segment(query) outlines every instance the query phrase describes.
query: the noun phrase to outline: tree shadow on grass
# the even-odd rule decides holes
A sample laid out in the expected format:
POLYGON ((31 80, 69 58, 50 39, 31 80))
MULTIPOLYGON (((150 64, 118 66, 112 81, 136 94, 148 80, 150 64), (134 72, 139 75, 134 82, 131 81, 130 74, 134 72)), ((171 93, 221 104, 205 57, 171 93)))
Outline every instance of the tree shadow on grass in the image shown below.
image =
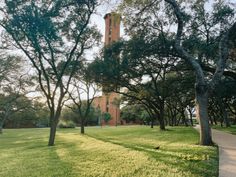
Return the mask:
MULTIPOLYGON (((191 148, 190 151, 188 147, 184 148, 182 147, 177 149, 169 148, 168 145, 162 146, 164 147, 161 146, 157 149, 154 147, 150 145, 144 145, 128 143, 124 143, 118 140, 114 140, 98 137, 100 138, 94 137, 96 136, 86 135, 90 137, 101 141, 110 143, 121 146, 125 148, 146 153, 149 156, 150 160, 161 162, 167 165, 171 165, 173 168, 177 168, 178 170, 179 171, 188 172, 196 176, 205 176, 207 177, 212 176, 210 177, 218 176, 218 160, 216 155, 215 157, 214 153, 212 153, 208 156, 207 155, 205 150, 205 154, 202 154, 203 150, 195 154, 191 148)), ((172 131, 174 130, 169 130, 172 131)))
POLYGON ((37 136, 34 131, 31 137, 23 135, 19 135, 5 142, 5 145, 1 147, 2 152, 7 153, 6 160, 6 165, 2 165, 1 167, 4 173, 3 172, 0 176, 9 176, 13 177, 17 176, 21 177, 25 176, 36 177, 61 177, 72 176, 72 168, 71 164, 67 162, 62 160, 58 154, 58 149, 63 148, 63 142, 58 142, 57 146, 49 147, 47 145, 47 137, 40 135, 37 136), (13 159, 10 162, 9 159, 13 159), (62 145, 58 145, 61 143, 62 145))

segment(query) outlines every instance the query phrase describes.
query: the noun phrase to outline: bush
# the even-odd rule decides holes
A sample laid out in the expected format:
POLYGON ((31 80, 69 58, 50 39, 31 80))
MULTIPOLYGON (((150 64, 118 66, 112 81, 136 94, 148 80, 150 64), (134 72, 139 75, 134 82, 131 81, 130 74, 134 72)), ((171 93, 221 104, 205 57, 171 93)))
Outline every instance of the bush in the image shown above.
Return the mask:
POLYGON ((61 128, 75 128, 76 126, 76 124, 72 121, 61 121, 58 123, 58 127, 61 128))
POLYGON ((102 114, 102 116, 105 122, 108 123, 109 121, 110 119, 111 121, 111 117, 110 113, 106 112, 102 114))

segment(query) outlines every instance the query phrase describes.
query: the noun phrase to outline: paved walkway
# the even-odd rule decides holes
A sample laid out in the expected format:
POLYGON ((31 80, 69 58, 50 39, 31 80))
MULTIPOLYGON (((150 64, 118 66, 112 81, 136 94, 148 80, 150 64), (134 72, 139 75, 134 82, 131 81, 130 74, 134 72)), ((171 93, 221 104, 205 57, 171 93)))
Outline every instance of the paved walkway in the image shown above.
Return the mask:
POLYGON ((212 130, 212 136, 213 140, 219 147, 219 177, 236 177, 236 135, 234 135, 220 131, 213 129, 212 130))
MULTIPOLYGON (((234 135, 213 129, 212 130, 212 136, 213 140, 219 147, 219 177, 236 177, 236 135, 234 135)), ((198 124, 195 128, 199 131, 199 126, 198 124)))

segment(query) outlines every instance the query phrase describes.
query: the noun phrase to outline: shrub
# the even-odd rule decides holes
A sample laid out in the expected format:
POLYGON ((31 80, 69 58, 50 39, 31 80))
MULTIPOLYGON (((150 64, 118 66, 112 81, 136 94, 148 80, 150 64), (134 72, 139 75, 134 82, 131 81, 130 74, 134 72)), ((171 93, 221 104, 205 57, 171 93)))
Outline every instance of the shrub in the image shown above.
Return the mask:
POLYGON ((61 128, 75 128, 76 126, 76 124, 72 121, 61 121, 58 123, 58 127, 61 128))
POLYGON ((111 117, 110 113, 106 112, 105 113, 104 112, 102 116, 104 120, 107 124, 109 121, 110 119, 111 121, 111 117))

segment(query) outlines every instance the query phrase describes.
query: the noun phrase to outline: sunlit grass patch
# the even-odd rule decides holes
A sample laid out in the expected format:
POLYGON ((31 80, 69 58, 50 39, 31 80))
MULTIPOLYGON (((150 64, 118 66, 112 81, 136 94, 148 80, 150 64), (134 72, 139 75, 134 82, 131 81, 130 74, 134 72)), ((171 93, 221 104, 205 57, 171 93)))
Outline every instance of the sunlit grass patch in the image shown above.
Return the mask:
POLYGON ((121 177, 138 177, 177 176, 181 177, 202 176, 217 176, 218 161, 217 156, 217 149, 214 147, 204 147, 197 145, 198 139, 198 134, 194 129, 183 127, 167 128, 170 130, 162 132, 157 128, 152 129, 148 127, 140 126, 132 126, 128 127, 109 127, 103 128, 95 127, 86 129, 86 135, 80 135, 79 129, 60 129, 57 134, 55 147, 47 147, 48 129, 33 129, 7 130, 0 137, 0 159, 3 163, 0 167, 0 176, 3 177, 42 177, 40 176, 49 177, 121 177))

